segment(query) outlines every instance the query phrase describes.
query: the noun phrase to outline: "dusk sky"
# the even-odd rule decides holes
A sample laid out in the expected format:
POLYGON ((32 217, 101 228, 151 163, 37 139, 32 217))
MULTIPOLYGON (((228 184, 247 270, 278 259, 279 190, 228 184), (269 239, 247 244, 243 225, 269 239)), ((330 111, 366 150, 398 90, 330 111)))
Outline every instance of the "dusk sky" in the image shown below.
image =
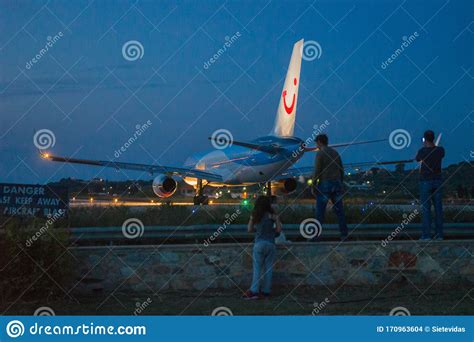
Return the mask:
MULTIPOLYGON (((190 154, 213 148, 208 138, 216 129, 228 129, 235 139, 245 141, 268 134, 272 128, 293 44, 300 39, 319 42, 322 55, 311 61, 303 61, 297 111, 295 135, 303 139, 311 136, 313 126, 329 122, 326 130, 332 143, 385 138, 398 128, 410 132, 411 144, 399 151, 384 143, 340 149, 344 162, 403 159, 412 158, 420 146, 423 130, 430 128, 443 134, 441 143, 447 150, 444 165, 472 159, 474 148, 473 75, 473 1, 230 1, 223 3, 215 1, 38 1, 1 1, 0 5, 0 182, 44 183, 66 177, 87 179, 95 177, 114 179, 150 179, 149 174, 47 162, 39 158, 33 139, 35 131, 46 129, 54 133, 55 145, 48 150, 55 154, 80 158, 181 166, 190 154), (138 124, 142 125, 149 120, 152 124, 118 159, 114 154, 134 133, 138 124), (138 41, 143 48, 141 58, 130 60, 125 59, 121 49, 128 41, 138 41), (216 61, 204 68, 205 63, 237 32, 238 37, 216 61), (382 66, 410 36, 415 36, 401 54, 382 66), (49 41, 51 46, 35 63, 31 61, 49 41)), ((310 166, 315 155, 307 154, 297 166, 310 166)))

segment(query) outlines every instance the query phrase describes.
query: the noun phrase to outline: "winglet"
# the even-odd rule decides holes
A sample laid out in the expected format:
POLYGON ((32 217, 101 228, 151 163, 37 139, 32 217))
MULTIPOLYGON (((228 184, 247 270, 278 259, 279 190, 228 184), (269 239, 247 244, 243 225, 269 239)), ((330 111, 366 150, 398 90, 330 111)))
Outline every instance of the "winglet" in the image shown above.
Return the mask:
POLYGON ((442 132, 441 134, 440 132, 436 140, 435 145, 438 146, 439 146, 440 141, 442 136, 442 132))

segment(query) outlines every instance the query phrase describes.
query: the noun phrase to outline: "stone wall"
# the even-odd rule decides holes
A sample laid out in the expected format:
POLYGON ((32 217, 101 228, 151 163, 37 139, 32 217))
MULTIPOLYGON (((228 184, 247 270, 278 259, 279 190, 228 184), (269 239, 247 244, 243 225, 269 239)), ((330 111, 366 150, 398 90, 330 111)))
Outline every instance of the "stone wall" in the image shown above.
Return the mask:
MULTIPOLYGON (((437 283, 442 284, 474 283, 474 240, 455 240, 448 241, 424 243, 408 241, 391 242, 384 248, 379 242, 335 242, 295 243, 278 246, 277 261, 274 270, 274 285, 294 285, 298 284, 316 286, 365 285, 384 285, 391 281, 409 281, 415 284, 437 283)), ((86 293, 98 291, 105 292, 141 291, 152 292, 171 290, 203 290, 207 288, 249 288, 252 267, 252 244, 218 244, 207 247, 201 245, 123 246, 75 247, 70 249, 78 260, 75 291, 86 293)))

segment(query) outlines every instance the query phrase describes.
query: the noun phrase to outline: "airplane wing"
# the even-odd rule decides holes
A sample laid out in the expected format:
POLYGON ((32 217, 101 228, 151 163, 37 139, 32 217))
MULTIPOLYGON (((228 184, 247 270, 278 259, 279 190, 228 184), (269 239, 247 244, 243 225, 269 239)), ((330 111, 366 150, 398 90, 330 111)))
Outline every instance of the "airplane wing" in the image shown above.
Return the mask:
POLYGON ((404 160, 389 161, 375 162, 361 162, 344 164, 345 167, 360 167, 369 166, 386 165, 401 164, 415 162, 415 159, 408 159, 404 160))
MULTIPOLYGON (((245 142, 237 141, 233 140, 232 143, 233 145, 240 146, 259 151, 271 154, 276 154, 280 152, 285 151, 285 149, 280 147, 269 144, 267 145, 262 145, 245 142)), ((379 140, 360 141, 345 143, 333 144, 328 146, 335 148, 354 145, 366 144, 380 142, 388 140, 386 139, 377 139, 379 140)), ((208 139, 214 141, 218 143, 228 143, 225 139, 209 137, 208 139)), ((305 147, 304 152, 318 151, 320 149, 316 146, 312 147, 305 147)))
MULTIPOLYGON (((345 143, 331 144, 328 145, 329 147, 336 148, 340 147, 356 145, 373 143, 385 141, 387 141, 387 139, 376 139, 378 140, 359 141, 345 143)), ((312 147, 306 147, 304 152, 317 151, 320 149, 316 146, 312 147)))
POLYGON ((190 177, 207 180, 207 181, 222 182, 222 176, 199 170, 186 168, 171 167, 159 165, 152 165, 132 163, 117 162, 80 159, 71 158, 51 155, 51 154, 40 152, 40 156, 44 159, 57 162, 62 162, 98 166, 109 167, 117 169, 126 169, 147 172, 151 174, 165 174, 176 175, 184 177, 190 177))
MULTIPOLYGON (((310 177, 314 175, 314 167, 312 166, 310 167, 290 168, 273 178, 271 179, 274 181, 282 180, 284 179, 300 177, 301 176, 306 177, 310 177)), ((345 167, 364 167, 382 165, 386 165, 406 163, 410 163, 415 161, 415 159, 409 159, 405 160, 390 161, 378 162, 367 162, 349 163, 342 165, 345 167)))

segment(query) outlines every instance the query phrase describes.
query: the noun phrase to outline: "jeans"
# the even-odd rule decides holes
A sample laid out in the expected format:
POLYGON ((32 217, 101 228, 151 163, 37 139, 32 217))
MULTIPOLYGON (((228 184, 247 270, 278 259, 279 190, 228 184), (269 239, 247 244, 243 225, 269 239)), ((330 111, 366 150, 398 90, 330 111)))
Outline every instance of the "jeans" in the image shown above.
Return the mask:
POLYGON ((272 270, 276 252, 276 248, 275 244, 267 241, 256 241, 253 248, 253 276, 252 283, 250 291, 254 293, 259 293, 261 289, 263 293, 269 294, 271 290, 272 276, 272 270), (262 280, 263 282, 261 287, 262 280))
POLYGON ((317 188, 317 194, 316 219, 322 224, 324 223, 326 207, 329 200, 333 203, 333 208, 338 219, 340 232, 342 237, 347 237, 348 233, 348 229, 346 223, 343 205, 343 196, 344 192, 343 185, 342 181, 334 180, 325 180, 318 183, 317 188))
POLYGON ((441 179, 436 179, 434 180, 422 180, 420 183, 420 197, 422 209, 422 238, 430 238, 431 228, 431 203, 433 203, 434 208, 435 212, 435 216, 436 236, 443 238, 443 218, 442 197, 442 193, 441 189, 442 181, 441 179))

